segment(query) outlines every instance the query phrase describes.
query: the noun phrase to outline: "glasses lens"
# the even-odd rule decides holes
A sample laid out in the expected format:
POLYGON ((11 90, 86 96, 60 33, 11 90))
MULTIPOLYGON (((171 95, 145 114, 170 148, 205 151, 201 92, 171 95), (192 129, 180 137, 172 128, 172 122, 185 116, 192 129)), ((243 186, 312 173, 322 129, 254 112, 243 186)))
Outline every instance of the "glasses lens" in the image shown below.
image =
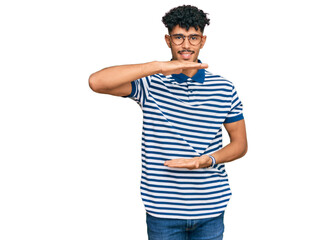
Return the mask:
POLYGON ((172 40, 174 43, 174 44, 178 45, 182 44, 184 40, 184 36, 182 35, 177 34, 172 36, 171 35, 172 40))
POLYGON ((189 35, 189 40, 192 45, 198 45, 201 41, 201 36, 197 35, 191 35, 190 37, 189 35))

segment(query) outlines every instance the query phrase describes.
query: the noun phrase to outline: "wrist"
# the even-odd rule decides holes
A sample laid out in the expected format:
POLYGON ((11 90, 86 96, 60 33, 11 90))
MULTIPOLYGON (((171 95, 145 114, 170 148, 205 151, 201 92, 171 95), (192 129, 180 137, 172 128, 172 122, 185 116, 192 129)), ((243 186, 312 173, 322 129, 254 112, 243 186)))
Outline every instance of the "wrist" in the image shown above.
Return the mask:
POLYGON ((158 74, 162 72, 162 62, 158 61, 152 61, 154 62, 150 62, 152 70, 152 74, 150 75, 157 74, 158 74))
POLYGON ((216 160, 212 155, 208 154, 207 156, 209 157, 208 163, 209 161, 209 167, 214 167, 216 164, 216 160))
POLYGON ((140 68, 141 76, 148 76, 160 73, 161 69, 161 65, 160 62, 156 61, 152 61, 154 62, 149 62, 141 64, 139 64, 140 68))
POLYGON ((204 155, 203 154, 199 160, 200 162, 200 167, 203 168, 207 168, 211 167, 212 163, 212 161, 211 157, 207 154, 204 155))

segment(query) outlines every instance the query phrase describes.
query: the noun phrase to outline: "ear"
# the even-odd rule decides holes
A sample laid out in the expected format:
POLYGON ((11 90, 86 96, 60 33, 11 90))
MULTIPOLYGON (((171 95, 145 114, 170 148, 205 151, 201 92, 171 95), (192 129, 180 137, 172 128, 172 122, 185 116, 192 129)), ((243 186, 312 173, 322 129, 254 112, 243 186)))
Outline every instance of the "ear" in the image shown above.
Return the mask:
POLYGON ((201 45, 201 47, 202 49, 205 44, 207 36, 205 34, 202 38, 201 45))
POLYGON ((165 40, 167 44, 168 47, 171 48, 171 45, 170 36, 166 34, 165 36, 165 40))

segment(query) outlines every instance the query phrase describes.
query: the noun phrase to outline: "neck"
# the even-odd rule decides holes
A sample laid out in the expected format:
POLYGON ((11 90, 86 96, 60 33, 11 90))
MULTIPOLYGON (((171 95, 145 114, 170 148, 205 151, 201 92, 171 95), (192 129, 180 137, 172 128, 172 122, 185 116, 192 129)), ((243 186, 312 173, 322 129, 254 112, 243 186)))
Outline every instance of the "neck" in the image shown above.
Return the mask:
POLYGON ((184 74, 189 77, 192 77, 197 73, 198 69, 185 69, 181 72, 184 74))

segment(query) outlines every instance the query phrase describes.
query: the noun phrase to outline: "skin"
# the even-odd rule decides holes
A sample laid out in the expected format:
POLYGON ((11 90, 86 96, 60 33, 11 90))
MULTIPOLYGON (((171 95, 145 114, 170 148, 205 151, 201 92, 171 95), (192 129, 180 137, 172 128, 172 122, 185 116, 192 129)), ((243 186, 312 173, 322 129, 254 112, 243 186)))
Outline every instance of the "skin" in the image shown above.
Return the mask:
MULTIPOLYGON (((206 36, 204 36, 200 29, 196 30, 194 27, 190 27, 188 31, 185 29, 178 26, 175 26, 172 30, 168 35, 165 35, 165 40, 167 44, 167 46, 171 49, 172 57, 173 60, 184 61, 192 62, 197 63, 199 53, 205 44, 206 40, 206 36), (187 36, 192 35, 195 34, 203 36, 202 39, 200 43, 199 44, 195 46, 190 44, 189 40, 188 42, 187 36), (170 36, 169 35, 175 35, 176 34, 183 34, 186 38, 182 44, 181 45, 177 45, 172 41, 170 36)), ((191 77, 196 74, 198 69, 183 69, 182 73, 190 77, 191 77)))
MULTIPOLYGON (((137 79, 151 75, 160 73, 166 75, 177 74, 182 73, 190 77, 194 76, 199 69, 203 69, 209 66, 205 63, 197 63, 198 56, 206 41, 206 36, 203 36, 202 41, 196 46, 191 45, 187 39, 180 45, 175 45, 171 40, 170 35, 165 35, 165 40, 172 53, 172 61, 156 61, 147 63, 128 65, 114 66, 103 69, 92 74, 89 79, 89 85, 93 91, 98 93, 109 94, 116 96, 126 96, 130 94, 132 90, 131 82, 137 79)), ((216 159, 216 163, 223 163, 235 160, 245 155, 247 151, 247 140, 244 119, 233 123, 223 124, 230 137, 230 143, 223 148, 213 153, 212 156, 216 159)), ((173 168, 183 168, 192 169, 205 168, 211 166, 211 158, 204 154, 203 156, 191 158, 179 158, 163 162, 165 166, 173 168)), ((191 27, 188 31, 176 25, 169 34, 182 34, 186 36, 193 34, 203 35, 201 31, 191 27)))

